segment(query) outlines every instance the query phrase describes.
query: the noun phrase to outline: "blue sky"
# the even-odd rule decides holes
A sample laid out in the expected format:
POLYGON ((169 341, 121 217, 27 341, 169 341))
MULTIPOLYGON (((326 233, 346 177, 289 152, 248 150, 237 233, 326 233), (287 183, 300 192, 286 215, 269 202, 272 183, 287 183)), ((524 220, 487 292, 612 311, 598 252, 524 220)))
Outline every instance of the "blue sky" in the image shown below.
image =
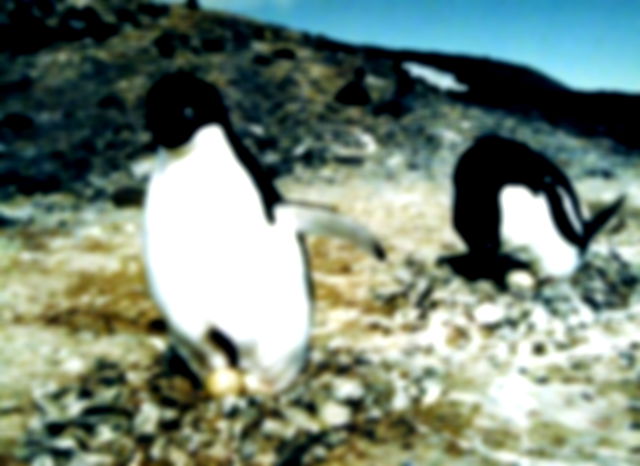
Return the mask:
POLYGON ((200 0, 202 4, 212 5, 216 8, 242 14, 259 20, 326 35, 353 43, 382 45, 387 47, 470 54, 476 56, 485 56, 531 66, 576 89, 593 90, 606 89, 640 93, 640 0, 200 0))

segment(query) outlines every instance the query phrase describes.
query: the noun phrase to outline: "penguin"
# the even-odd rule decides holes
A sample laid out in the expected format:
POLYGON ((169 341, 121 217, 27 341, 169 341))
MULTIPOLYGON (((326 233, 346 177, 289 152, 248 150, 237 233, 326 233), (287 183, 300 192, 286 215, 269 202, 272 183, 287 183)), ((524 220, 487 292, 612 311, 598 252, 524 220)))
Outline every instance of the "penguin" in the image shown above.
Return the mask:
POLYGON ((370 104, 371 100, 370 96, 365 84, 366 72, 363 66, 358 66, 353 73, 353 78, 338 90, 335 96, 335 101, 343 105, 352 106, 366 106, 370 104))
POLYGON ((264 391, 279 391, 290 384, 305 365, 312 318, 313 293, 304 235, 316 232, 335 235, 352 240, 381 259, 385 253, 378 240, 363 226, 328 209, 286 202, 233 128, 224 100, 216 87, 188 72, 180 71, 161 76, 149 89, 145 102, 146 124, 159 148, 158 162, 147 187, 143 217, 143 242, 145 269, 151 294, 168 323, 173 349, 185 362, 195 378, 201 382, 217 367, 235 367, 258 378, 264 391))
POLYGON ((623 205, 624 195, 589 219, 585 219, 575 190, 566 174, 546 156, 517 141, 490 134, 481 137, 459 158, 453 176, 454 192, 453 225, 467 246, 467 254, 440 258, 442 262, 447 263, 458 273, 472 280, 483 278, 492 280, 504 289, 507 275, 510 270, 518 268, 535 268, 542 277, 561 278, 570 276, 579 266, 593 238, 610 221, 623 205), (526 256, 519 255, 518 251, 525 252, 526 256))
POLYGON ((390 98, 374 106, 372 113, 375 115, 389 115, 395 118, 399 118, 412 111, 414 106, 412 96, 415 90, 415 81, 403 66, 403 61, 395 61, 392 67, 392 71, 395 78, 395 84, 393 92, 390 98))

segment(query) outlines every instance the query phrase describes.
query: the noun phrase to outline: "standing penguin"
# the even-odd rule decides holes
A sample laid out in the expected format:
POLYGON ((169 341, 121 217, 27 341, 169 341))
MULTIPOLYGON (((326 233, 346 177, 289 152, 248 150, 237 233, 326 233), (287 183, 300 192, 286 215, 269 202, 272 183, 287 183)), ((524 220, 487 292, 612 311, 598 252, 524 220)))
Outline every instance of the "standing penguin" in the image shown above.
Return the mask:
POLYGON ((494 135, 480 137, 460 158, 455 169, 454 180, 455 196, 453 218, 454 226, 467 245, 468 251, 465 255, 442 258, 458 273, 470 279, 489 278, 504 288, 507 273, 512 269, 530 267, 529 263, 506 253, 514 248, 526 249, 533 258, 541 275, 555 277, 568 276, 576 270, 592 239, 623 205, 623 196, 588 220, 584 219, 576 193, 567 176, 549 159, 521 143, 494 135))
POLYGON ((201 380, 220 364, 220 349, 228 355, 226 363, 258 377, 263 388, 277 391, 290 383, 305 363, 311 322, 312 300, 311 285, 302 232, 319 231, 345 237, 377 254, 383 251, 375 239, 362 227, 330 211, 309 206, 287 204, 233 129, 226 106, 217 88, 185 71, 162 76, 149 90, 146 100, 146 121, 156 143, 161 147, 160 162, 149 183, 144 209, 144 253, 148 280, 152 294, 168 322, 176 350, 201 380))
POLYGON ((367 106, 371 101, 370 96, 365 84, 366 72, 365 67, 359 66, 353 71, 353 78, 338 90, 335 96, 335 101, 343 105, 358 106, 367 106))

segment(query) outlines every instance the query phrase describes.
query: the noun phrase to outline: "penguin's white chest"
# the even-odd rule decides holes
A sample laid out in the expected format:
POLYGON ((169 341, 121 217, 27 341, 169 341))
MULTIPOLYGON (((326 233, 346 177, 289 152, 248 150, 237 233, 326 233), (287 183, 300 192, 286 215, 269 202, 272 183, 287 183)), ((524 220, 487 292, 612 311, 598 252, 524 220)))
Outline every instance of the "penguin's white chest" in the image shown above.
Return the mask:
POLYGON ((574 272, 580 263, 581 257, 579 249, 573 244, 567 241, 559 230, 553 218, 547 199, 542 193, 537 195, 531 190, 521 185, 506 185, 499 193, 499 205, 501 216, 500 233, 503 247, 508 253, 524 249, 528 255, 532 255, 540 273, 547 276, 560 277, 567 276, 574 272))
POLYGON ((250 175, 232 152, 222 131, 214 126, 197 133, 191 152, 154 175, 149 186, 145 207, 145 255, 148 277, 154 297, 175 331, 182 335, 209 358, 206 336, 209 329, 218 328, 233 341, 241 353, 241 365, 268 378, 289 381, 302 364, 309 330, 310 305, 304 260, 295 230, 285 222, 272 224, 266 220, 259 192, 250 175))

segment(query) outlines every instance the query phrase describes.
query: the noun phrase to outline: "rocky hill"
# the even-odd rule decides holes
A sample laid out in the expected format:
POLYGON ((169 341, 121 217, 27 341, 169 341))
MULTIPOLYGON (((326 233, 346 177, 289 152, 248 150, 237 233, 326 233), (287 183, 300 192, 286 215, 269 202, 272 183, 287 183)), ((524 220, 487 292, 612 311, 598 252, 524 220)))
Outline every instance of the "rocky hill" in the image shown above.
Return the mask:
MULTIPOLYGON (((379 144, 395 148, 402 146, 417 159, 440 144, 442 130, 456 130, 462 139, 460 147, 484 131, 495 131, 519 138, 557 156, 558 150, 534 135, 526 135, 528 127, 550 128, 549 123, 600 137, 595 146, 623 152, 623 147, 614 148, 612 140, 631 149, 640 147, 632 111, 637 106, 638 96, 579 95, 532 71, 507 64, 469 58, 352 47, 325 38, 264 25, 231 16, 137 2, 4 1, 0 15, 2 53, 0 88, 2 99, 0 179, 2 196, 64 190, 90 197, 104 197, 139 186, 127 171, 128 163, 142 154, 148 140, 141 123, 141 101, 151 82, 165 72, 179 68, 194 70, 221 86, 234 111, 234 116, 246 139, 276 174, 288 172, 297 163, 321 163, 330 157, 325 141, 336 137, 328 127, 344 127, 356 121, 371 132, 379 144), (468 86, 467 92, 443 92, 420 80, 404 98, 404 110, 394 118, 375 114, 375 108, 392 98, 399 78, 395 64, 410 60, 447 70, 468 86), (364 67, 372 103, 361 110, 335 104, 334 95, 359 65, 364 67), (513 122, 512 128, 505 128, 505 120, 513 122)), ((342 133, 343 144, 357 144, 342 133)))
POLYGON ((45 465, 378 464, 386 465, 637 464, 640 459, 639 343, 640 313, 640 146, 630 112, 639 96, 582 94, 524 67, 471 58, 358 47, 225 14, 156 5, 143 0, 7 0, 0 7, 0 463, 45 465), (346 244, 328 238, 308 238, 316 295, 316 312, 309 365, 294 386, 280 394, 209 398, 165 370, 162 355, 167 345, 164 324, 147 291, 140 254, 140 204, 153 162, 149 136, 142 123, 142 100, 151 83, 164 72, 187 69, 220 86, 237 130, 287 197, 328 204, 366 224, 379 235, 390 256, 382 265, 346 244), (436 263, 439 256, 463 249, 451 224, 451 170, 457 158, 477 136, 488 131, 515 138, 552 157, 573 179, 586 207, 598 208, 624 192, 628 197, 621 217, 595 243, 582 268, 568 281, 547 281, 527 272, 513 277, 506 292, 486 282, 469 283, 436 263))

